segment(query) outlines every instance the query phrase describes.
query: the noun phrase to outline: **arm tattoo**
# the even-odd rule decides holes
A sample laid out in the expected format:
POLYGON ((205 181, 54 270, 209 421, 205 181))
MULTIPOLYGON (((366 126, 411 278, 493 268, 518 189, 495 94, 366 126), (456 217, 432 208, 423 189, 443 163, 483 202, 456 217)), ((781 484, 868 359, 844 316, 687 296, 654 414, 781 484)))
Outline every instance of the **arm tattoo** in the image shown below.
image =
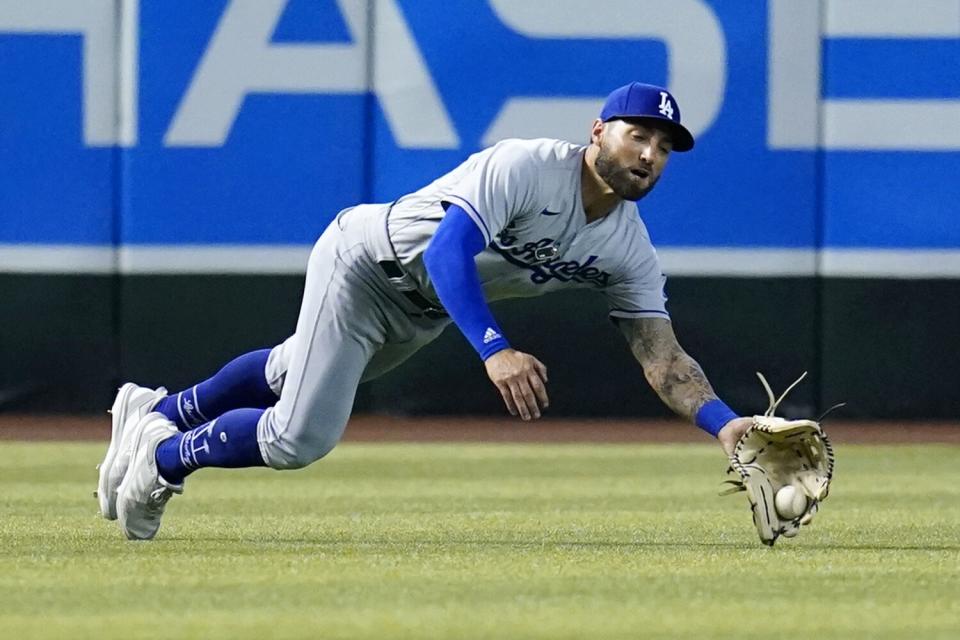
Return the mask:
POLYGON ((647 380, 667 406, 681 416, 691 421, 702 406, 717 397, 699 364, 682 349, 677 340, 669 320, 661 318, 640 318, 636 319, 619 319, 618 323, 628 342, 635 357, 642 366, 647 380))

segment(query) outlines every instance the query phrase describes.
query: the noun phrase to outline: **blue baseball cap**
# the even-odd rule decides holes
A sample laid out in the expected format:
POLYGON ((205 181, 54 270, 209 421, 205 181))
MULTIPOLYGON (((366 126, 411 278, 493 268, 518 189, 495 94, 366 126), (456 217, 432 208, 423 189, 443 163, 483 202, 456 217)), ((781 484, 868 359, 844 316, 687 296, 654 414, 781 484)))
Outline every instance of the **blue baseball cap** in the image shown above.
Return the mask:
POLYGON ((607 98, 600 113, 600 119, 605 122, 617 119, 641 119, 654 120, 663 125, 671 132, 674 151, 683 152, 688 151, 694 147, 694 139, 690 131, 681 124, 680 110, 674 97, 663 87, 635 82, 616 88, 607 98))

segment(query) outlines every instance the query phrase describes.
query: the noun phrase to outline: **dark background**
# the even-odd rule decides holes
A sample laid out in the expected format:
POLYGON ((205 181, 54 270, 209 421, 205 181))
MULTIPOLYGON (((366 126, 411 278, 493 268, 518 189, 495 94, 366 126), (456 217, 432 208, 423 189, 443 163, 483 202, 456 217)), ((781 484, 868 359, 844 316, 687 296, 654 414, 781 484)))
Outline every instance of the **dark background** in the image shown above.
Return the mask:
MULTIPOLYGON (((840 414, 850 418, 951 419, 960 414, 960 378, 955 363, 960 344, 960 281, 814 278, 673 278, 668 282, 669 306, 681 344, 700 362, 720 395, 739 412, 763 411, 767 400, 754 372, 763 371, 778 392, 807 370, 810 377, 791 394, 782 411, 786 415, 811 415, 843 400, 849 404, 840 414)), ((177 390, 207 377, 235 355, 279 343, 294 329, 304 280, 299 276, 124 276, 2 274, 0 282, 0 410, 27 412, 99 412, 110 406, 117 385, 126 380, 177 390)), ((552 417, 625 416, 653 417, 670 415, 646 383, 621 334, 607 318, 603 299, 588 292, 579 291, 494 304, 495 313, 515 347, 535 354, 549 366, 552 417)), ((485 376, 481 362, 453 326, 435 342, 385 377, 361 386, 356 411, 408 415, 449 414, 503 414, 500 397, 485 376)))

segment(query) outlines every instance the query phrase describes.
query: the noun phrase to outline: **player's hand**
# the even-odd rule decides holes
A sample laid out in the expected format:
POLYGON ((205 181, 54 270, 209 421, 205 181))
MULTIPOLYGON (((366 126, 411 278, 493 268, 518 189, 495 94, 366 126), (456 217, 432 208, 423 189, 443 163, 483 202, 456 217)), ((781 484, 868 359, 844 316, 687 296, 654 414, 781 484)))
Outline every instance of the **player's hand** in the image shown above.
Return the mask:
POLYGON ((753 422, 752 417, 742 417, 731 420, 718 432, 717 437, 725 452, 728 456, 732 455, 734 448, 742 435, 749 429, 753 422))
POLYGON ((512 349, 504 349, 486 359, 485 365, 488 376, 500 392, 511 415, 518 415, 525 421, 541 418, 541 410, 550 406, 545 385, 547 381, 547 367, 534 356, 512 349))

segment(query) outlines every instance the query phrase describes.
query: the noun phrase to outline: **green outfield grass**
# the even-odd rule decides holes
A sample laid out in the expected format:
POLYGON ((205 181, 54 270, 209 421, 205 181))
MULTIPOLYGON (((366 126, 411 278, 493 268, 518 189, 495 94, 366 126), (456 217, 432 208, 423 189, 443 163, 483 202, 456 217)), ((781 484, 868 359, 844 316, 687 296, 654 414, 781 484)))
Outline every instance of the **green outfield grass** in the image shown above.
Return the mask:
POLYGON ((716 497, 725 462, 716 446, 572 445, 341 445, 327 460, 298 472, 202 470, 189 479, 184 496, 174 498, 155 542, 124 541, 116 524, 99 519, 91 493, 102 446, 73 443, 0 443, 0 638, 474 638, 911 638, 960 638, 960 447, 838 447, 838 474, 831 497, 811 528, 770 550, 757 543, 743 495, 716 497))

